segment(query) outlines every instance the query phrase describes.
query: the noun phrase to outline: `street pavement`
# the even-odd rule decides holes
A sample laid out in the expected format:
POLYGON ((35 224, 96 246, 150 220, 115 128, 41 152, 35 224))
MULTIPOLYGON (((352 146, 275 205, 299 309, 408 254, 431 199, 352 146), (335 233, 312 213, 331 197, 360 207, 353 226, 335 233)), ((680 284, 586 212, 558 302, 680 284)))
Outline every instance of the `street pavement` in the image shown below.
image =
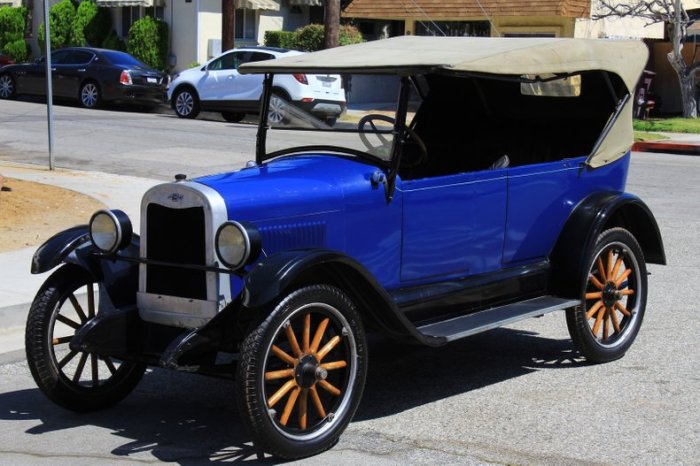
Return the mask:
MULTIPOLYGON (((627 189, 643 197, 657 217, 664 238, 669 266, 650 266, 650 292, 645 320, 638 339, 624 359, 604 365, 588 365, 573 351, 561 312, 469 338, 436 350, 373 340, 370 344, 370 370, 365 394, 357 416, 334 449, 299 463, 310 464, 520 464, 581 465, 586 464, 697 465, 700 457, 700 361, 696 347, 700 326, 696 303, 700 302, 700 274, 697 268, 700 246, 700 184, 700 158, 666 154, 634 153, 627 189)), ((252 461, 256 458, 235 411, 230 382, 158 370, 150 371, 136 390, 117 409, 85 415, 70 414, 49 403, 35 388, 22 355, 22 327, 28 303, 45 277, 31 277, 28 272, 32 249, 0 254, 0 350, 0 464, 69 464, 173 462, 183 464, 252 461)), ((26 143, 0 137, 0 173, 6 176, 47 183, 79 191, 138 218, 141 194, 153 184, 170 177, 162 172, 171 168, 200 169, 208 155, 215 158, 214 166, 221 166, 219 150, 202 155, 185 145, 192 166, 171 161, 157 168, 164 155, 149 163, 153 150, 130 153, 130 164, 144 163, 120 171, 152 177, 118 175, 121 152, 111 145, 104 145, 106 171, 58 170, 49 173, 38 156, 6 155, 26 143)), ((200 127, 186 125, 180 140, 200 127)), ((73 166, 88 155, 80 154, 66 164, 73 166)))

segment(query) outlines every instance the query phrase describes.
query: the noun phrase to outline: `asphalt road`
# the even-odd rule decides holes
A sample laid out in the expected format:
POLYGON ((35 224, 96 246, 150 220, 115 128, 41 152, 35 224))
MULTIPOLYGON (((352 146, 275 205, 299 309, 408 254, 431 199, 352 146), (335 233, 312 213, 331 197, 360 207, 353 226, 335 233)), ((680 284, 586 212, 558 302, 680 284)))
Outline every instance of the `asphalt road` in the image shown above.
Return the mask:
MULTIPOLYGON (((700 465, 700 359, 698 352, 700 281, 698 262, 700 255, 700 157, 634 153, 627 189, 645 199, 658 219, 665 243, 669 266, 650 266, 648 310, 637 341, 623 359, 603 365, 590 365, 577 356, 568 337, 563 314, 556 313, 472 337, 436 350, 379 340, 371 342, 368 381, 358 414, 334 449, 300 464, 400 464, 700 465)), ((184 464, 255 461, 255 454, 236 414, 231 382, 158 370, 148 373, 135 392, 115 409, 86 415, 69 413, 48 402, 35 388, 21 353, 0 356, 0 464, 89 464, 169 462, 184 464)), ((239 166, 252 155, 254 129, 248 126, 209 121, 184 121, 162 115, 97 111, 57 107, 57 165, 166 179, 176 172, 203 174, 205 170, 239 166)), ((0 106, 0 159, 42 164, 44 159, 45 106, 1 101, 0 106)))

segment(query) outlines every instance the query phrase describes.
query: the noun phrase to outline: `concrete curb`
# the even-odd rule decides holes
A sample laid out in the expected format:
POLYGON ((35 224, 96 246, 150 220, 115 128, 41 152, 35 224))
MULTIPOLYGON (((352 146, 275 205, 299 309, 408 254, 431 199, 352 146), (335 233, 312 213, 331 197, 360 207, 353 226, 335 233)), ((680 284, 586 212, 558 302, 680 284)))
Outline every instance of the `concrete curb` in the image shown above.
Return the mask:
POLYGON ((636 142, 632 147, 632 151, 646 152, 668 153, 682 155, 700 155, 700 144, 695 144, 690 142, 678 141, 647 141, 643 142, 636 142))

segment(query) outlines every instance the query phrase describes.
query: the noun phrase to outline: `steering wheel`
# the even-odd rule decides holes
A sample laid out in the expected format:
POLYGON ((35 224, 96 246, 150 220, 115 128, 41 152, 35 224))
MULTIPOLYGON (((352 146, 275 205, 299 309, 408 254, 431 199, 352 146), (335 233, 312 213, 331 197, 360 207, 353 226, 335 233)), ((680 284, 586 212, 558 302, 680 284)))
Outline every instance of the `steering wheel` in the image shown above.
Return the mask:
MULTIPOLYGON (((358 127, 360 138, 365 146, 369 149, 370 153, 377 155, 381 148, 386 147, 390 141, 382 136, 374 122, 376 120, 387 122, 391 124, 395 124, 395 119, 386 115, 378 114, 368 114, 361 118, 358 123, 358 127), (368 131, 364 128, 368 123, 371 127, 374 135, 381 141, 381 145, 375 146, 369 141, 366 135, 368 131)), ((419 153, 417 159, 405 164, 406 167, 411 167, 419 165, 424 162, 427 157, 427 148, 422 140, 411 127, 407 126, 405 129, 411 140, 419 147, 419 153)))

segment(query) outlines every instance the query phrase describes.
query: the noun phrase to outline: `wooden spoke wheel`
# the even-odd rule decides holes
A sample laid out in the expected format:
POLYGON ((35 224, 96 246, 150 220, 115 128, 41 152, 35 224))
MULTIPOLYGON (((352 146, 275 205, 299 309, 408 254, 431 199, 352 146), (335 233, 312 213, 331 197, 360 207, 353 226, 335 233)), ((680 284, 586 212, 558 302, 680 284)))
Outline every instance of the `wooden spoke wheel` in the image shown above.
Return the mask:
POLYGON ((53 401, 65 408, 75 411, 89 411, 112 406, 133 390, 145 371, 145 366, 139 363, 125 362, 109 356, 81 352, 70 348, 70 342, 77 331, 96 314, 97 304, 99 298, 97 284, 85 271, 76 266, 66 265, 49 277, 37 294, 29 312, 26 330, 26 342, 27 360, 32 374, 39 388, 53 401))
POLYGON ((258 446, 275 455, 284 458, 301 458, 328 449, 334 444, 353 416, 360 400, 366 374, 365 338, 360 319, 353 304, 346 295, 336 288, 323 285, 317 285, 300 289, 286 297, 260 326, 250 334, 242 346, 238 377, 239 397, 244 419, 258 446))
POLYGON ((623 356, 637 335, 644 313, 646 301, 646 269, 641 249, 633 236, 625 229, 615 228, 606 231, 600 235, 589 262, 588 271, 582 299, 584 305, 566 314, 571 334, 580 351, 591 361, 602 362, 613 360, 623 356))

